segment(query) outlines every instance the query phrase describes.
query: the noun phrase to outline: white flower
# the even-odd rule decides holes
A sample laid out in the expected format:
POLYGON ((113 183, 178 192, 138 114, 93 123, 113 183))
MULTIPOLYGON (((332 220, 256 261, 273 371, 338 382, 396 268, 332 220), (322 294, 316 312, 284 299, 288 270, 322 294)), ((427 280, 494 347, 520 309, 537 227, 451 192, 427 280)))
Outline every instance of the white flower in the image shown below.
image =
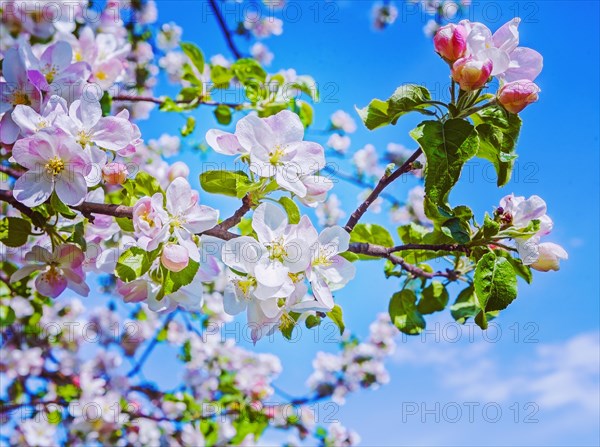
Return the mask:
POLYGON ((353 118, 346 112, 342 110, 338 110, 332 114, 331 119, 331 124, 334 129, 340 129, 347 133, 354 133, 357 128, 356 124, 353 118))
POLYGON ((345 154, 350 146, 351 145, 351 141, 350 137, 341 135, 334 132, 329 138, 327 142, 327 146, 331 147, 331 148, 340 153, 345 154))
POLYGON ((316 143, 302 141, 304 136, 304 128, 298 116, 292 112, 285 110, 267 118, 260 118, 255 115, 248 115, 237 123, 235 135, 215 129, 209 131, 206 136, 207 143, 217 152, 227 155, 249 155, 251 171, 263 178, 275 178, 278 185, 302 198, 308 194, 308 188, 301 179, 322 169, 325 165, 324 150, 322 146, 316 143))

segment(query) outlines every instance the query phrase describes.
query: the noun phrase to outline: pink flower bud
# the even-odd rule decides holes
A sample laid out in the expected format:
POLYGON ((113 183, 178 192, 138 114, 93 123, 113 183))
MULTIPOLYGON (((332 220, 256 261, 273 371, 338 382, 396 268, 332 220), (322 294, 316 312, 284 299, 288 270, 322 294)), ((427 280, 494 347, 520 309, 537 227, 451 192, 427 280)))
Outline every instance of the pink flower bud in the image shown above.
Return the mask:
POLYGON ((163 248, 161 256, 161 263, 169 270, 173 272, 178 272, 184 269, 188 266, 189 262, 189 255, 187 249, 179 245, 175 244, 166 244, 163 248))
POLYGON ((498 102, 508 111, 515 114, 521 112, 524 108, 530 104, 538 101, 538 96, 540 89, 536 84, 528 80, 520 80, 508 83, 501 87, 498 92, 497 95, 498 102))
POLYGON ((178 161, 173 164, 169 169, 168 174, 169 181, 173 182, 172 181, 179 177, 187 178, 190 172, 189 168, 184 162, 178 161))
POLYGON ((107 183, 113 185, 119 185, 125 182, 129 173, 128 172, 127 168, 124 164, 116 162, 112 162, 107 164, 102 168, 102 172, 103 180, 107 183))
POLYGON ((467 49, 467 31, 465 27, 461 25, 450 24, 440 28, 434 36, 434 46, 437 53, 446 60, 450 62, 454 62, 458 59, 464 56, 467 49))
POLYGON ((476 90, 484 86, 488 80, 492 71, 493 65, 491 59, 479 60, 472 57, 464 57, 459 59, 453 64, 452 71, 452 78, 459 84, 461 89, 465 91, 476 90))

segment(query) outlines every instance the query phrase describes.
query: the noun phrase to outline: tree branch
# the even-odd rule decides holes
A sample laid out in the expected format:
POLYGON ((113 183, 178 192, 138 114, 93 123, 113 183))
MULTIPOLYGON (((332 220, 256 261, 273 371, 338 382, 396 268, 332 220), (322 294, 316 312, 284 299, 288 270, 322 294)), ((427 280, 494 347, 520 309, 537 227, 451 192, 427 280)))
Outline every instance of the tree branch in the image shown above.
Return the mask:
POLYGON ((236 59, 240 59, 243 57, 241 53, 233 40, 233 36, 227 25, 223 16, 216 1, 217 0, 209 0, 209 4, 216 17, 219 26, 225 39, 228 46, 231 51, 236 59))
MULTIPOLYGON (((113 101, 145 102, 150 102, 159 105, 165 104, 166 99, 160 98, 149 96, 140 96, 124 94, 112 96, 113 101)), ((229 107, 234 108, 238 108, 244 105, 243 104, 237 103, 224 103, 212 101, 205 101, 201 100, 198 105, 204 105, 216 107, 223 105, 229 107)), ((175 101, 175 103, 180 104, 188 104, 194 101, 192 100, 181 100, 179 101, 175 101)))
MULTIPOLYGON (((104 204, 88 202, 83 202, 81 205, 69 207, 89 217, 92 214, 97 214, 129 219, 133 219, 133 207, 111 204, 104 204)), ((32 219, 33 213, 31 209, 17 201, 13 196, 12 191, 0 190, 0 200, 8 203, 32 219)), ((211 229, 204 232, 198 235, 210 235, 225 240, 229 240, 239 236, 228 231, 229 227, 225 228, 220 224, 211 229)))
POLYGON ((248 194, 242 198, 242 204, 239 209, 236 210, 232 216, 222 221, 219 226, 224 230, 228 230, 233 227, 239 224, 241 220, 246 213, 250 211, 252 204, 250 196, 248 194))
POLYGON ((418 148, 404 164, 390 175, 386 174, 381 178, 369 196, 365 200, 352 214, 346 224, 345 228, 347 232, 351 232, 372 203, 377 199, 384 189, 402 175, 412 170, 413 169, 412 165, 422 153, 422 149, 418 148))
POLYGON ((396 247, 391 248, 365 243, 351 243, 348 251, 358 254, 362 254, 387 259, 395 265, 398 265, 414 276, 429 279, 437 277, 444 277, 452 281, 456 281, 460 276, 458 272, 448 269, 446 271, 428 272, 414 265, 408 263, 402 258, 392 254, 392 250, 396 247))

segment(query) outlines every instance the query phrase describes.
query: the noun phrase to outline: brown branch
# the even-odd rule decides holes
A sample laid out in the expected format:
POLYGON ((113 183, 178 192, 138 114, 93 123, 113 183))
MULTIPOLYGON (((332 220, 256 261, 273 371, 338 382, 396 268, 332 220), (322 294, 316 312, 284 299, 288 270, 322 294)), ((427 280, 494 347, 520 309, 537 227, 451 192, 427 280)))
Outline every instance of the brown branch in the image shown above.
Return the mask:
POLYGON ((402 175, 413 170, 413 163, 422 153, 422 149, 419 147, 403 165, 391 174, 385 174, 379 181, 371 193, 364 202, 359 205, 357 209, 353 212, 345 226, 346 231, 350 233, 368 209, 371 204, 375 201, 384 189, 402 175))
POLYGON ((23 173, 23 171, 10 167, 2 165, 0 165, 0 172, 7 174, 7 175, 16 179, 20 177, 23 173))
MULTIPOLYGON (((82 213, 83 215, 88 216, 92 214, 98 214, 122 218, 133 219, 133 207, 119 205, 84 202, 80 205, 76 206, 71 206, 71 208, 82 213)), ((31 218, 34 212, 31 209, 17 201, 13 196, 12 191, 0 190, 0 200, 8 203, 13 206, 24 214, 31 218)), ((219 225, 198 235, 210 235, 225 240, 229 240, 239 236, 228 231, 229 228, 225 228, 220 225, 219 225)))
POLYGON ((239 224, 244 215, 249 212, 252 206, 252 202, 250 197, 248 194, 242 198, 242 204, 239 209, 236 210, 232 216, 222 221, 220 225, 219 225, 221 229, 227 230, 239 224))
POLYGON ((462 252, 466 254, 470 254, 470 248, 464 245, 456 244, 405 244, 390 248, 389 251, 390 254, 396 252, 410 250, 442 251, 457 252, 462 252))
MULTIPOLYGON (((165 104, 166 99, 149 96, 140 96, 124 94, 112 96, 113 101, 143 102, 150 102, 159 105, 165 104)), ((232 108, 238 108, 243 106, 243 104, 237 103, 230 103, 210 101, 206 101, 200 100, 198 105, 204 105, 216 107, 223 105, 232 108)), ((190 100, 174 100, 175 103, 184 105, 192 103, 195 99, 190 100)))
POLYGON ((216 17, 219 26, 230 50, 233 54, 236 59, 240 59, 243 57, 241 53, 233 40, 233 36, 227 25, 223 16, 216 1, 217 0, 209 0, 209 4, 216 17))
POLYGON ((387 259, 394 264, 399 266, 414 276, 429 279, 437 277, 444 277, 452 281, 458 280, 459 273, 453 270, 446 269, 446 271, 428 272, 414 265, 408 263, 402 258, 392 254, 392 250, 397 247, 390 248, 367 243, 351 243, 348 251, 358 254, 362 254, 387 259))

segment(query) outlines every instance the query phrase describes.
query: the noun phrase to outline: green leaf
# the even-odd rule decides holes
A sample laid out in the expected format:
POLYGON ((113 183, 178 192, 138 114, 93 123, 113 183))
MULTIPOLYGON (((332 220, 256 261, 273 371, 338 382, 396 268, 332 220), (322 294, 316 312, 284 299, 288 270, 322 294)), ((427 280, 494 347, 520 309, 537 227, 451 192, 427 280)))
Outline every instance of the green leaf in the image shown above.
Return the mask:
POLYGON ((477 127, 476 128, 480 138, 480 145, 477 156, 493 163, 498 177, 497 182, 498 186, 503 186, 510 180, 514 162, 517 156, 514 152, 520 131, 522 122, 518 115, 507 112, 501 107, 495 106, 483 110, 471 116, 477 127))
POLYGON ((354 228, 351 234, 351 242, 364 243, 369 243, 379 245, 386 247, 393 247, 394 242, 388 230, 381 226, 376 224, 357 224, 354 228))
POLYGON ((11 325, 15 321, 16 317, 16 315, 14 311, 11 307, 4 305, 0 305, 0 327, 3 327, 11 325))
POLYGON ((77 214, 70 208, 59 199, 57 193, 53 192, 50 199, 50 204, 54 211, 61 214, 64 217, 70 219, 74 218, 77 214))
POLYGON ((168 295, 178 290, 182 287, 190 284, 193 280, 199 268, 199 263, 191 259, 190 258, 188 265, 182 270, 178 272, 174 272, 170 271, 165 268, 162 269, 164 274, 163 279, 163 289, 164 295, 168 295))
POLYGON ((310 315, 305 319, 305 324, 308 329, 318 326, 321 324, 321 318, 318 316, 314 315, 310 315))
POLYGON ((106 116, 110 115, 112 108, 112 98, 109 93, 108 91, 105 91, 101 99, 100 98, 100 103, 102 111, 102 116, 106 116))
POLYGON ((190 60, 193 64, 198 70, 201 75, 204 70, 204 56, 202 52, 194 43, 188 42, 181 42, 180 45, 184 53, 188 56, 190 60))
POLYGON ((293 200, 289 198, 284 196, 279 199, 279 203, 283 206, 287 214, 289 223, 292 224, 297 224, 300 220, 300 211, 298 206, 293 200))
POLYGON ((305 128, 311 125, 313 121, 313 109, 311 105, 304 101, 297 100, 296 103, 299 108, 298 113, 299 117, 305 128))
POLYGON ((360 117, 368 129, 371 130, 391 124, 395 125, 398 119, 403 115, 414 110, 428 115, 433 114, 424 109, 430 105, 426 102, 431 100, 431 96, 428 90, 424 87, 412 84, 400 86, 387 101, 376 99, 372 100, 369 105, 362 109, 356 109, 360 117))
POLYGON ((474 292, 474 288, 472 285, 461 291, 457 297, 453 305, 450 307, 451 315, 458 323, 463 324, 470 318, 474 318, 481 310, 474 292))
POLYGON ((242 58, 232 64, 231 69, 241 83, 246 86, 250 83, 258 81, 262 83, 266 80, 267 74, 258 61, 251 58, 242 58))
POLYGON ((497 256, 493 253, 487 253, 481 258, 477 264, 474 276, 475 292, 481 308, 487 312, 505 309, 517 296, 517 281, 515 272, 509 261, 506 258, 497 256))
POLYGON ((196 125, 196 121, 194 117, 190 116, 186 119, 186 123, 182 129, 180 131, 182 137, 186 137, 191 134, 194 130, 196 125))
POLYGON ((473 126, 467 121, 460 119, 452 119, 443 123, 436 121, 425 121, 410 132, 411 137, 417 141, 423 150, 427 161, 425 171, 425 208, 427 216, 436 222, 444 216, 440 209, 447 208, 447 197, 459 178, 464 164, 476 154, 479 143, 477 134, 473 126))
POLYGON ((508 253, 504 251, 499 256, 504 256, 514 269, 515 273, 523 279, 529 284, 531 284, 533 280, 533 275, 530 267, 523 264, 522 259, 515 258, 508 253))
POLYGON ((122 231, 127 232, 134 232, 133 220, 128 218, 115 218, 115 220, 119 226, 122 231))
POLYGON ((214 112, 213 112, 219 124, 225 125, 229 125, 232 121, 232 113, 231 108, 225 105, 221 104, 215 108, 214 112))
POLYGON ((339 305, 335 305, 333 309, 329 312, 326 314, 337 326, 340 332, 340 335, 343 335, 345 329, 345 325, 343 319, 343 314, 342 309, 339 305))
MULTIPOLYGON (((384 246, 385 247, 393 247, 394 242, 388 230, 381 226, 376 224, 357 224, 354 228, 350 235, 351 237, 351 242, 356 243, 367 243, 384 246)), ((361 254, 357 257, 362 260, 374 260, 381 259, 376 257, 361 254)))
POLYGON ((245 172, 239 171, 214 170, 205 172, 200 175, 200 183, 202 188, 206 191, 210 193, 220 194, 228 196, 241 198, 248 192, 259 186, 252 183, 245 172))
POLYGON ((449 297, 448 292, 442 283, 438 281, 433 281, 423 290, 421 298, 416 309, 422 314, 430 314, 444 309, 448 303, 449 297))
POLYGON ((31 223, 27 220, 16 217, 5 217, 0 222, 0 242, 9 247, 19 247, 23 245, 27 242, 28 237, 31 233, 31 223))
POLYGON ((233 72, 229 69, 225 67, 217 65, 211 66, 211 79, 215 84, 217 88, 226 88, 229 84, 231 80, 234 76, 233 72))
POLYGON ((464 244, 468 243, 471 239, 471 229, 469 224, 463 220, 456 218, 451 218, 446 221, 442 224, 441 229, 445 234, 460 244, 464 244))
POLYGON ((131 247, 122 254, 119 258, 115 269, 115 273, 122 281, 127 282, 137 279, 149 270, 156 256, 155 252, 148 252, 138 247, 131 247))
POLYGON ((414 291, 409 289, 405 289, 394 294, 389 304, 389 313, 392 322, 400 331, 409 335, 415 335, 420 333, 425 327, 426 323, 421 313, 417 310, 416 303, 417 298, 414 291))

